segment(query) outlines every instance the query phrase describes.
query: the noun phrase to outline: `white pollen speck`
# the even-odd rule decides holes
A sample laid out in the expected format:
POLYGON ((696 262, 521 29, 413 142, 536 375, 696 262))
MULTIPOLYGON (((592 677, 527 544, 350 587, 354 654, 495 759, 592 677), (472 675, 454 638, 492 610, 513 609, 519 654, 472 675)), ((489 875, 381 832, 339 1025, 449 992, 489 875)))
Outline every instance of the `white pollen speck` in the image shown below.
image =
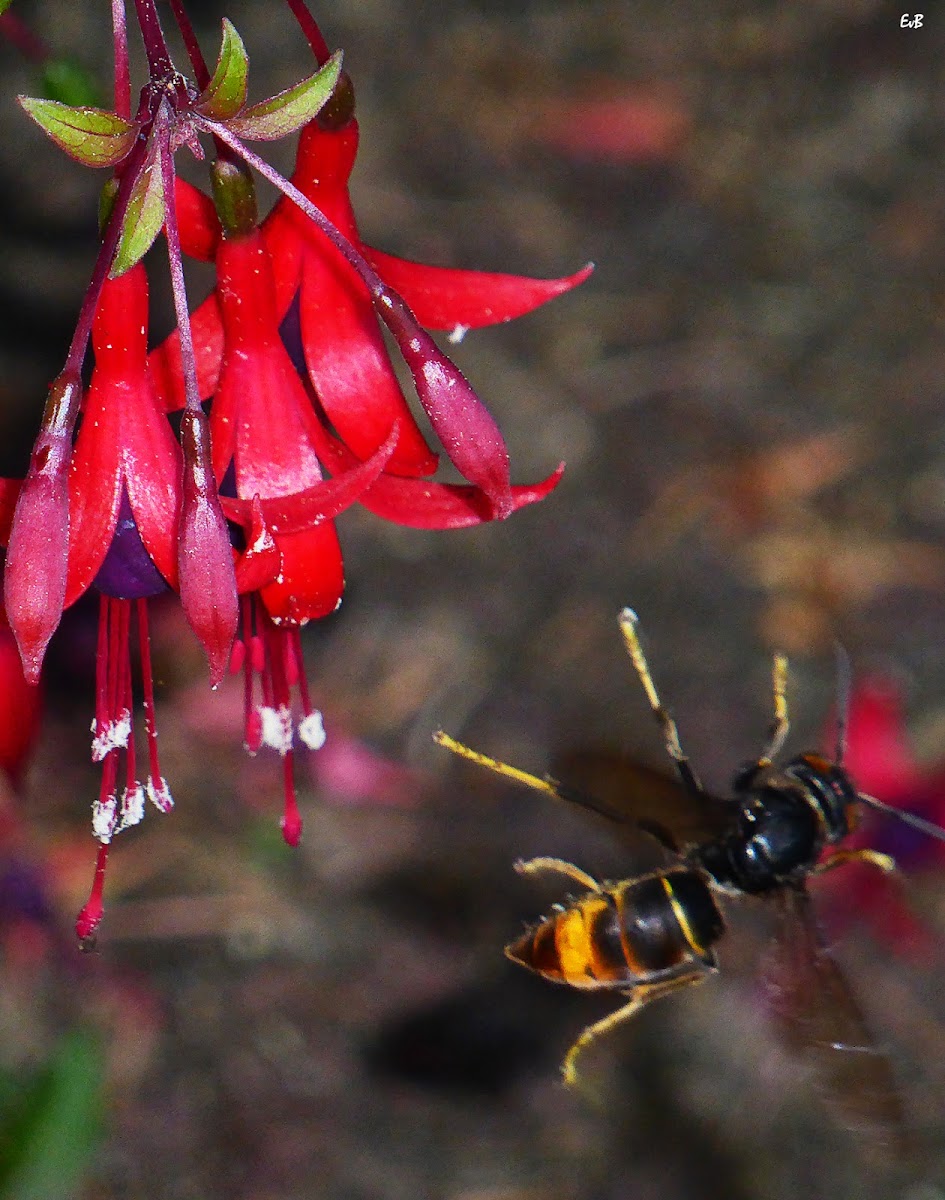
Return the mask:
POLYGON ((169 812, 174 806, 174 802, 170 792, 168 783, 163 776, 155 782, 154 776, 149 776, 147 782, 147 795, 156 808, 163 813, 169 812))
POLYGON ((422 342, 417 338, 412 338, 408 344, 408 348, 415 353, 420 353, 422 349, 422 342))
POLYGON ((106 844, 110 842, 115 829, 117 805, 116 797, 112 795, 103 800, 97 799, 92 803, 92 827, 93 835, 99 842, 106 844))
POLYGON ((450 343, 456 345, 462 342, 470 327, 460 324, 456 324, 450 332, 447 339, 450 343))
POLYGON ((145 800, 144 789, 139 781, 133 788, 126 789, 122 796, 120 821, 117 832, 140 823, 144 816, 145 808, 145 800))
POLYGON ((298 727, 299 739, 311 750, 319 750, 326 742, 326 733, 323 722, 322 713, 318 710, 314 710, 303 718, 298 727))
POLYGON ((288 753, 292 745, 292 724, 290 710, 283 705, 276 708, 269 706, 261 706, 259 710, 262 727, 262 744, 270 747, 284 756, 288 753))
MULTIPOLYGON (((118 748, 128 748, 131 732, 131 712, 126 709, 121 712, 116 720, 109 723, 92 740, 92 762, 101 762, 111 750, 118 748)), ((96 724, 93 720, 91 730, 95 734, 96 724)))

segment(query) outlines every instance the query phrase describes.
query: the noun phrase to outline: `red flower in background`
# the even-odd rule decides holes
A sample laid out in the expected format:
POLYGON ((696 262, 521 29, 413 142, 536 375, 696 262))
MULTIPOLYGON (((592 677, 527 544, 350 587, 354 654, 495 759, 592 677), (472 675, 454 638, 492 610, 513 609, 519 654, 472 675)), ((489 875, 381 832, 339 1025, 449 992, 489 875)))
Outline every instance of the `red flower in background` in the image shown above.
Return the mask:
MULTIPOLYGON (((39 732, 42 703, 41 689, 26 683, 17 646, 4 614, 0 609, 0 768, 14 786, 18 786, 39 732)), ((4 799, 0 788, 0 843, 5 822, 2 811, 4 799)))
MULTIPOLYGON (((915 814, 938 825, 945 823, 945 763, 926 768, 917 763, 908 741, 900 690, 887 678, 868 677, 856 683, 850 699, 844 765, 859 790, 891 806, 915 814)), ((934 948, 932 935, 913 910, 904 893, 902 876, 888 876, 869 864, 854 862, 818 877, 815 885, 825 898, 823 909, 827 922, 841 926, 863 922, 886 947, 919 959, 934 948)), ((945 844, 891 816, 863 808, 861 825, 845 843, 845 847, 867 846, 891 855, 906 875, 928 869, 940 869, 945 863, 945 844)))

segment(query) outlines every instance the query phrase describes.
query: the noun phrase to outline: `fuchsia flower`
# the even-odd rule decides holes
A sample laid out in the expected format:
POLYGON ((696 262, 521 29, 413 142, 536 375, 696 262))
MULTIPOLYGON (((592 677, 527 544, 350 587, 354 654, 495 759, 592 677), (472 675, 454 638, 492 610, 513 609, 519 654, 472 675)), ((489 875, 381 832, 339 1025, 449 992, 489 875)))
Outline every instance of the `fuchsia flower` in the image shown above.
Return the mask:
MULTIPOLYGON (((890 680, 874 677, 858 681, 851 696, 844 763, 858 789, 895 808, 902 808, 938 825, 945 823, 945 763, 921 767, 908 743, 901 692, 890 680)), ((903 955, 921 959, 933 946, 932 936, 904 895, 904 876, 888 876, 869 864, 855 863, 817 877, 816 888, 824 897, 824 909, 828 922, 839 927, 863 922, 884 945, 903 955)), ((864 808, 861 825, 845 844, 851 847, 867 846, 891 855, 906 873, 942 868, 945 845, 899 820, 864 808)))
POLYGON ((163 813, 174 805, 158 761, 146 599, 177 585, 176 536, 180 498, 181 455, 151 380, 147 357, 148 287, 144 267, 140 264, 103 286, 93 325, 94 370, 84 399, 82 424, 69 461, 68 553, 64 604, 71 604, 94 584, 101 596, 96 710, 92 749, 92 760, 103 764, 100 791, 93 808, 93 829, 100 844, 95 890, 76 927, 81 938, 91 935, 101 916, 101 888, 110 843, 116 833, 142 820, 146 797, 163 813), (133 732, 130 639, 132 609, 136 616, 142 668, 149 770, 144 782, 138 780, 133 732), (119 791, 120 758, 125 757, 125 786, 119 791))
POLYGON ((455 332, 523 314, 584 281, 591 267, 564 279, 542 280, 421 266, 371 250, 360 242, 346 187, 358 145, 352 89, 299 0, 288 0, 324 67, 311 78, 264 103, 246 107, 247 58, 240 37, 227 21, 212 78, 179 3, 172 6, 202 91, 186 83, 171 63, 153 0, 134 0, 151 76, 132 121, 124 28, 116 6, 116 113, 23 99, 24 107, 54 140, 82 163, 115 168, 100 252, 63 373, 53 386, 25 481, 0 481, 0 538, 8 542, 4 584, 7 609, 28 679, 34 683, 63 610, 92 586, 102 595, 92 758, 103 766, 92 822, 99 846, 92 893, 75 926, 81 938, 91 938, 101 918, 105 871, 112 837, 141 819, 148 798, 165 813, 174 803, 158 763, 146 599, 173 588, 208 657, 214 686, 228 664, 244 671, 246 746, 251 753, 269 745, 284 759, 284 838, 294 846, 302 833, 293 780, 293 746, 320 748, 325 733, 305 680, 299 629, 339 605, 345 577, 334 518, 356 500, 388 519, 427 528, 451 528, 501 518, 548 495, 563 470, 532 486, 511 485, 508 452, 497 425, 472 388, 421 325, 455 332), (148 286, 140 260, 164 224, 179 328, 160 348, 147 354, 148 286), (382 323, 394 337, 436 435, 467 484, 430 481, 437 463, 400 389, 383 340, 382 323), (198 134, 212 134, 220 156, 211 168, 213 200, 175 177, 173 154, 182 145, 201 155, 198 134), (244 138, 271 139, 302 128, 293 182, 285 181, 244 145, 244 138), (137 769, 129 650, 133 615, 140 645, 149 770, 137 769), (217 286, 205 302, 189 315, 180 251, 215 262, 217 286), (284 196, 260 226, 248 165, 283 190, 284 196), (96 362, 84 398, 80 374, 90 333, 96 362), (183 408, 178 442, 166 414, 183 408))
MULTIPOLYGON (((417 527, 448 528, 479 523, 497 514, 483 486, 416 482, 435 471, 437 463, 407 405, 393 369, 368 289, 347 261, 291 200, 283 197, 261 227, 271 259, 278 321, 284 321, 296 302, 301 352, 321 427, 317 431, 321 461, 334 470, 350 469, 379 450, 397 422, 398 444, 380 478, 358 500, 384 518, 417 527)), ((390 256, 361 244, 348 195, 348 183, 358 145, 358 127, 349 110, 340 127, 337 109, 333 109, 331 129, 318 117, 302 130, 293 182, 362 253, 384 282, 402 297, 421 326, 457 332, 502 322, 527 313, 586 280, 590 265, 570 277, 548 280, 428 266, 390 256)), ((443 360, 431 342, 417 363, 408 362, 421 390, 424 370, 443 370, 448 393, 454 379, 461 381, 442 421, 448 454, 466 442, 488 444, 477 463, 456 463, 468 478, 507 477, 507 454, 501 438, 491 444, 479 435, 491 418, 448 360, 443 360)), ((220 292, 213 292, 192 315, 201 396, 213 395, 224 359, 224 334, 220 292)), ((216 248, 220 232, 211 207, 192 196, 193 189, 177 181, 186 204, 187 224, 182 226, 184 248, 202 257, 216 248)), ((152 364, 173 409, 184 403, 178 339, 174 335, 152 354, 152 364)), ((506 514, 547 495, 561 478, 559 470, 538 485, 508 488, 506 514)))

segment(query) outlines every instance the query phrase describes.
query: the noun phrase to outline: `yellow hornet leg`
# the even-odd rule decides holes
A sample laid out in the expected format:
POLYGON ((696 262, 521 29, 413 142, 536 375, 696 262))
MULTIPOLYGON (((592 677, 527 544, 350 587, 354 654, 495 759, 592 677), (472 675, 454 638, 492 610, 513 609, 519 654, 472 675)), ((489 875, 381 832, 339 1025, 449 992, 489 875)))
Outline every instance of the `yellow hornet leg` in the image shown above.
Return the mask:
POLYGON ((677 726, 667 710, 663 706, 654 683, 637 631, 639 618, 631 608, 624 608, 619 615, 618 620, 623 639, 652 711, 662 731, 667 751, 674 762, 684 786, 693 794, 701 793, 701 786, 681 746, 677 726))
POLYGON ((513 865, 516 872, 523 875, 537 874, 543 872, 551 872, 561 874, 573 880, 588 890, 598 892, 602 890, 601 885, 591 876, 579 868, 565 860, 549 857, 539 857, 528 860, 519 860, 513 865))
POLYGON ((581 1052, 593 1041, 633 1016, 646 1002, 640 998, 635 998, 606 1017, 585 1028, 567 1052, 561 1066, 563 1081, 566 1086, 573 1087, 578 1081, 576 1061, 581 1052))
POLYGON ((760 768, 768 767, 777 756, 781 749, 789 731, 789 722, 786 695, 788 661, 784 655, 776 654, 773 660, 772 678, 773 684, 774 718, 758 763, 760 768))
POLYGON ((575 1086, 579 1080, 575 1061, 589 1044, 631 1018, 646 1004, 682 987, 704 981, 709 973, 704 966, 669 979, 648 985, 641 985, 628 1003, 604 1018, 585 1028, 567 1052, 561 1066, 563 1081, 569 1087, 575 1086))
POLYGON ((898 869, 894 858, 887 854, 868 848, 840 850, 834 852, 823 862, 814 868, 814 874, 821 874, 844 864, 857 861, 865 862, 876 867, 885 873, 893 873, 898 869))

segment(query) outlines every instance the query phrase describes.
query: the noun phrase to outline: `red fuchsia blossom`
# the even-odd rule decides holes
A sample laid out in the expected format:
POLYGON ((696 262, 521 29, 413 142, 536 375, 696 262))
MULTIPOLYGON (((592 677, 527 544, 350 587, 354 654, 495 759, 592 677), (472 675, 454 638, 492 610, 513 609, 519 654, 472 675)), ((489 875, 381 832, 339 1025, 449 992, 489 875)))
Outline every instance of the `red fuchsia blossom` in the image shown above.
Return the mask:
MULTIPOLYGON (((460 527, 503 516, 546 495, 560 479, 560 469, 535 487, 511 487, 504 440, 468 384, 417 325, 400 296, 383 294, 381 303, 418 384, 419 397, 453 449, 450 457, 475 482, 458 486, 421 479, 438 465, 404 399, 390 362, 368 288, 343 254, 287 199, 257 229, 251 183, 231 163, 221 162, 214 167, 214 203, 177 179, 182 247, 198 257, 212 257, 219 275, 216 289, 192 315, 198 386, 202 396, 212 396, 213 465, 227 516, 242 523, 247 547, 236 568, 243 612, 243 633, 231 664, 245 675, 246 747, 253 753, 265 745, 279 751, 284 763, 286 840, 295 841, 300 829, 292 780, 294 737, 313 749, 324 740, 321 718, 308 699, 297 631, 305 622, 333 611, 341 601, 343 578, 341 553, 327 497, 330 486, 361 479, 357 499, 386 518, 423 527, 460 527), (290 693, 297 684, 301 703, 293 707, 290 693), (255 679, 259 679, 263 704, 257 705, 255 679), (296 341, 299 358, 294 362, 289 349, 296 341), (322 482, 324 466, 334 478, 322 482)), ((294 180, 357 247, 420 303, 424 318, 437 327, 480 326, 526 312, 583 280, 588 269, 569 279, 547 281, 421 266, 361 246, 346 189, 358 139, 346 82, 331 103, 329 128, 322 118, 304 128, 294 180)), ((151 357, 173 409, 185 402, 179 339, 173 335, 151 357)))
MULTIPOLYGON (((400 430, 397 447, 381 477, 358 501, 385 518, 418 527, 443 528, 479 523, 543 498, 558 482, 559 472, 531 487, 508 487, 508 454, 491 418, 462 376, 419 328, 393 327, 424 404, 452 459, 472 485, 413 484, 436 469, 437 462, 407 406, 387 352, 375 308, 393 322, 398 315, 374 301, 354 268, 291 200, 282 198, 261 228, 272 262, 277 314, 286 338, 295 333, 321 425, 322 455, 335 468, 367 459, 382 445, 396 421, 400 430)), ((353 244, 420 325, 460 333, 525 314, 584 281, 591 267, 561 279, 547 280, 429 266, 388 255, 361 244, 347 191, 357 149, 358 128, 349 108, 331 111, 331 128, 318 118, 302 129, 293 183, 353 244)), ((215 291, 192 315, 201 395, 213 394, 223 360, 223 324, 219 293, 215 291)), ((178 183, 187 197, 184 248, 203 257, 215 246, 220 230, 209 208, 178 183)), ((170 407, 179 407, 183 399, 178 345, 173 336, 151 356, 170 407)))
MULTIPOLYGON (((822 907, 828 923, 839 928, 854 923, 863 924, 887 947, 904 956, 921 959, 933 949, 933 937, 909 903, 905 888, 906 876, 926 869, 941 869, 945 856, 944 844, 901 821, 863 807, 861 824, 844 846, 867 846, 892 856, 904 874, 888 876, 869 864, 853 863, 817 877, 815 886, 825 899, 822 907)), ((926 767, 919 765, 909 744, 900 689, 889 679, 869 676, 857 682, 850 697, 844 765, 859 790, 892 807, 907 811, 938 825, 945 823, 945 762, 926 767)))
POLYGON ((71 604, 93 585, 101 596, 95 717, 91 758, 102 765, 100 792, 93 806, 93 831, 100 844, 94 890, 76 925, 80 938, 91 936, 101 916, 105 866, 112 836, 141 821, 148 798, 160 812, 168 812, 174 803, 159 764, 146 599, 177 585, 177 530, 180 501, 181 454, 151 380, 147 355, 148 289, 144 267, 139 263, 124 275, 104 283, 95 316, 92 339, 96 362, 83 406, 81 426, 70 458, 68 545, 65 604, 71 604), (130 654, 132 613, 136 619, 143 685, 148 761, 144 780, 139 779, 135 752, 130 654), (124 758, 124 782, 119 779, 124 758))
POLYGON ((134 0, 150 76, 133 119, 122 4, 115 5, 116 112, 21 98, 22 105, 52 139, 80 162, 116 170, 107 189, 102 244, 63 372, 53 386, 25 481, 0 481, 0 537, 8 541, 4 595, 28 680, 37 681, 46 649, 64 608, 93 586, 102 594, 92 759, 102 764, 102 783, 92 816, 99 847, 92 892, 75 926, 81 938, 91 938, 101 918, 105 871, 112 837, 141 819, 148 798, 164 812, 173 804, 158 763, 146 599, 168 588, 177 590, 189 623, 207 652, 214 686, 228 665, 245 673, 246 749, 275 748, 285 763, 285 840, 294 845, 302 833, 293 780, 293 746, 321 747, 325 731, 305 681, 299 629, 338 607, 345 581, 334 518, 357 499, 388 519, 427 528, 451 528, 502 518, 550 493, 563 468, 532 487, 511 485, 508 450, 496 423, 473 389, 422 326, 462 332, 525 313, 584 280, 591 268, 551 281, 429 267, 375 252, 360 242, 346 187, 358 145, 352 90, 300 0, 287 0, 322 64, 316 75, 258 105, 246 105, 248 61, 240 36, 226 20, 216 70, 206 68, 181 3, 171 5, 194 68, 195 87, 172 64, 153 0, 134 0), (141 258, 164 227, 178 330, 160 349, 147 356, 147 282, 141 258), (390 331, 414 380, 417 396, 447 455, 468 482, 460 485, 430 481, 438 461, 413 418, 387 355, 381 326, 390 331), (212 167, 213 201, 175 178, 174 152, 185 145, 201 158, 200 133, 211 134, 219 157, 212 167), (273 139, 302 129, 294 182, 286 181, 245 146, 244 138, 273 139), (137 770, 129 650, 133 618, 139 639, 148 752, 148 772, 137 770), (181 249, 215 262, 217 288, 192 315, 188 313, 181 249), (282 190, 284 198, 260 227, 248 165, 282 190), (84 400, 80 379, 90 335, 96 362, 84 400), (178 443, 166 415, 183 408, 178 443))

